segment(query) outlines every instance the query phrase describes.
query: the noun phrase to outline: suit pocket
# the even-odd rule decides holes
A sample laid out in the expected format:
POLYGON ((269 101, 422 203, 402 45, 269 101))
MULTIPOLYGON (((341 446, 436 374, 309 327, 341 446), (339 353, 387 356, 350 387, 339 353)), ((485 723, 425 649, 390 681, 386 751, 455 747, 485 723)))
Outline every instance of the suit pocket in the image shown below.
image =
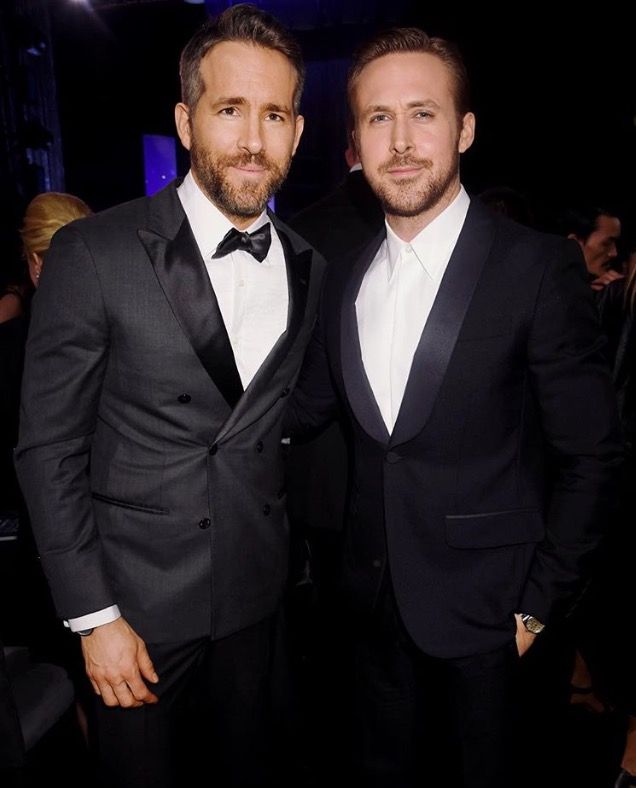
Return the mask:
POLYGON ((535 543, 541 541, 545 534, 545 527, 542 515, 538 510, 526 509, 481 514, 461 515, 447 515, 445 519, 445 533, 447 545, 454 548, 465 549, 493 548, 518 544, 535 543))
POLYGON ((169 510, 165 508, 153 507, 133 502, 113 498, 99 493, 93 492, 91 497, 94 499, 107 504, 135 511, 159 515, 165 515, 169 514, 169 510))

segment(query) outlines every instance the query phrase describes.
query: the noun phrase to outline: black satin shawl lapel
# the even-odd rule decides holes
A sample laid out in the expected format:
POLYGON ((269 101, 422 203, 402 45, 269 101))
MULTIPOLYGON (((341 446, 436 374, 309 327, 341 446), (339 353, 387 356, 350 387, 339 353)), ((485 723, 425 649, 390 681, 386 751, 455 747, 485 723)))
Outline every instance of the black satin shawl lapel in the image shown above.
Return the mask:
POLYGON ((204 368, 231 408, 235 407, 243 392, 242 385, 227 332, 209 276, 188 222, 185 215, 174 239, 167 239, 153 231, 139 229, 139 236, 149 255, 161 286, 176 318, 193 347, 204 368))
POLYGON ((364 276, 386 236, 386 231, 384 227, 363 250, 354 265, 343 292, 341 314, 341 361, 343 378, 348 401, 356 418, 365 431, 378 442, 385 444, 389 442, 389 434, 367 377, 362 358, 355 303, 364 276))
POLYGON ((447 370, 458 336, 476 286, 492 245, 494 234, 494 223, 487 210, 472 201, 463 227, 441 283, 440 287, 416 350, 402 403, 391 438, 391 447, 406 442, 421 432, 429 418, 447 370))
POLYGON ((296 252, 289 238, 281 227, 274 220, 273 222, 284 249, 289 297, 288 316, 286 329, 280 336, 247 388, 242 399, 220 432, 216 439, 221 440, 235 430, 237 425, 242 429, 257 418, 281 395, 281 390, 272 384, 275 374, 280 370, 296 339, 305 317, 313 251, 309 247, 296 252))

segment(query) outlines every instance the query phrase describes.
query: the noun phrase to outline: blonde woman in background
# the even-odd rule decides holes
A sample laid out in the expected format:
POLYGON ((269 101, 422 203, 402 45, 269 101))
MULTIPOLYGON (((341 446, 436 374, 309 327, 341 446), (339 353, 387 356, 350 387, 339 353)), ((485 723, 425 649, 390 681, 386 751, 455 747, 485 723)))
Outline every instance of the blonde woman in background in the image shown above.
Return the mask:
POLYGON ((93 212, 81 199, 73 195, 59 192, 46 192, 38 195, 29 203, 24 216, 23 225, 20 232, 30 277, 33 285, 37 287, 42 268, 45 254, 48 250, 53 236, 57 230, 72 221, 89 215, 93 212))

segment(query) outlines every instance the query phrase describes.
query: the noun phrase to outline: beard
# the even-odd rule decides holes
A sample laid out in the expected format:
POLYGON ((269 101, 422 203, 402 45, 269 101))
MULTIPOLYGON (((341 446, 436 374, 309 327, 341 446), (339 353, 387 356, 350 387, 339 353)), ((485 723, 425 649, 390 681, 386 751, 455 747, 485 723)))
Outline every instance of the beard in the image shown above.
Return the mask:
POLYGON ((381 203, 386 214, 390 216, 413 217, 430 210, 440 202, 457 176, 459 165, 459 153, 455 152, 447 167, 436 173, 432 172, 434 163, 429 159, 421 159, 411 156, 395 156, 378 168, 378 176, 387 175, 389 170, 397 167, 414 166, 428 170, 430 174, 425 182, 421 183, 421 173, 414 177, 400 179, 398 183, 389 183, 380 177, 369 180, 370 185, 381 203))
POLYGON ((191 166, 207 196, 226 215, 248 219, 258 217, 263 211, 272 195, 276 193, 285 180, 291 164, 291 157, 281 165, 270 160, 264 153, 252 154, 245 153, 234 156, 215 156, 209 151, 202 148, 193 139, 190 151, 191 166), (247 182, 241 184, 233 183, 228 176, 229 167, 244 167, 249 165, 255 165, 267 171, 267 177, 259 183, 247 182))

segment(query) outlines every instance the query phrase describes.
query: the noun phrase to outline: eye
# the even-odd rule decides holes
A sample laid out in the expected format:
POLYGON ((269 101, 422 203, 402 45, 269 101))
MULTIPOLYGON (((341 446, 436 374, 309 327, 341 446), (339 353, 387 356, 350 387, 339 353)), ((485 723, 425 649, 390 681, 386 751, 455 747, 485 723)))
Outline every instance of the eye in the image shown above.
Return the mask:
POLYGON ((284 119, 285 120, 283 116, 277 113, 271 112, 266 116, 267 120, 273 121, 276 122, 284 122, 284 119))
POLYGON ((389 119, 389 116, 385 113, 377 113, 373 115, 372 115, 369 120, 370 123, 378 123, 383 122, 389 119))
POLYGON ((220 115, 229 116, 233 116, 238 115, 238 109, 233 106, 229 106, 231 107, 226 107, 222 108, 219 112, 220 115))
POLYGON ((421 110, 416 113, 415 117, 419 119, 425 119, 432 118, 434 114, 427 110, 421 110))

